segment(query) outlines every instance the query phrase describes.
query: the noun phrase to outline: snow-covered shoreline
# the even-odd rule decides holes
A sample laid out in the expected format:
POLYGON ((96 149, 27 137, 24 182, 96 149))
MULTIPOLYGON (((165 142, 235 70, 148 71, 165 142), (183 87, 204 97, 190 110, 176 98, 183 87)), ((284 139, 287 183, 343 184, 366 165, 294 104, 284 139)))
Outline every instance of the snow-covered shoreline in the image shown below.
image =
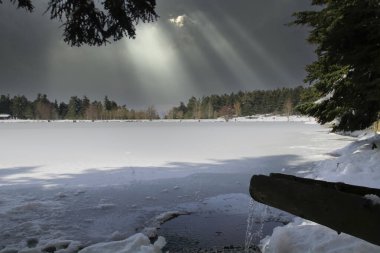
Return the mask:
MULTIPOLYGON (((273 253, 290 252, 294 253, 315 252, 328 252, 341 253, 352 252, 371 253, 380 252, 380 247, 343 233, 339 234, 335 231, 319 224, 296 217, 294 221, 283 227, 279 227, 275 228, 273 234, 267 237, 261 241, 261 248, 264 253, 273 253)), ((370 187, 375 188, 380 188, 380 148, 372 148, 374 143, 378 147, 380 147, 380 136, 369 132, 358 132, 350 134, 358 137, 355 141, 340 149, 332 151, 334 158, 327 159, 317 163, 311 173, 305 177, 334 182, 342 182, 350 184, 370 187)), ((362 196, 377 200, 379 196, 362 196)))
MULTIPOLYGON (((116 122, 128 122, 133 123, 140 122, 163 123, 161 122, 172 123, 176 123, 180 122, 182 123, 205 122, 226 122, 226 118, 219 118, 215 119, 152 119, 154 120, 144 119, 136 120, 132 119, 124 120, 108 119, 98 120, 86 120, 82 119, 78 120, 67 120, 69 119, 61 120, 32 120, 14 119, 0 120, 0 123, 74 123, 93 123, 116 122)), ((268 115, 270 114, 263 115, 255 115, 243 117, 234 117, 228 120, 230 122, 303 122, 313 124, 317 123, 313 117, 297 115, 286 116, 280 115, 268 115)))

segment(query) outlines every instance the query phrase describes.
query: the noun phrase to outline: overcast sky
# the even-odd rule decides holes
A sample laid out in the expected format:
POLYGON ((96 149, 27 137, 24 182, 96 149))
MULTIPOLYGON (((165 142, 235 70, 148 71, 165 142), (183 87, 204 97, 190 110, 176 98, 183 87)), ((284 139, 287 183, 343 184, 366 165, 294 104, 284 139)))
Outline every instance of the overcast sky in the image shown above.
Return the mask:
POLYGON ((85 95, 92 99, 101 99, 106 95, 121 104, 125 104, 129 107, 142 108, 148 105, 155 105, 161 111, 188 99, 192 96, 200 97, 205 95, 235 92, 241 90, 268 89, 280 87, 294 87, 303 83, 305 65, 311 63, 315 57, 311 46, 306 43, 307 32, 305 28, 285 26, 292 20, 291 14, 296 11, 310 9, 310 1, 296 0, 157 0, 157 10, 160 17, 157 23, 137 26, 137 38, 133 40, 124 39, 105 47, 89 47, 73 48, 65 44, 61 37, 62 30, 58 22, 50 21, 47 15, 42 15, 43 10, 39 7, 31 14, 18 10, 6 1, 0 7, 0 94, 25 95, 32 99, 39 93, 46 93, 51 100, 66 101, 73 95, 81 96, 85 95))

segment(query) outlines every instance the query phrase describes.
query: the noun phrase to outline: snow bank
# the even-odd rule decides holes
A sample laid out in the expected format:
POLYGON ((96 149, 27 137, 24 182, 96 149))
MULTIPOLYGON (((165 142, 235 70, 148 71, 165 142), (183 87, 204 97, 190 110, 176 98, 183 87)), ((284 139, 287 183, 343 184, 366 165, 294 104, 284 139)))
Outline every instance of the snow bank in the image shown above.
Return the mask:
POLYGON ((380 160, 380 149, 378 148, 372 149, 374 142, 379 148, 380 146, 380 135, 372 136, 366 135, 358 138, 358 140, 343 148, 335 151, 333 153, 336 158, 323 161, 316 165, 312 173, 307 177, 328 181, 339 182, 376 188, 380 188, 380 172, 379 168, 380 160))
POLYGON ((105 243, 98 243, 83 249, 78 253, 103 253, 107 252, 118 253, 158 253, 162 252, 161 249, 165 246, 166 242, 163 237, 158 237, 157 241, 152 245, 148 237, 140 233, 138 233, 122 241, 111 242, 105 243))
POLYGON ((318 253, 316 252, 325 253, 354 253, 358 252, 363 253, 374 253, 380 251, 380 247, 371 244, 343 233, 339 234, 335 231, 328 228, 309 221, 304 220, 300 218, 296 218, 293 222, 283 227, 279 227, 275 228, 271 237, 267 237, 261 241, 261 248, 263 253, 302 253, 309 252, 318 253))
POLYGON ((231 119, 231 121, 250 122, 288 122, 286 121, 293 122, 304 122, 308 124, 316 124, 316 122, 314 118, 310 117, 295 115, 286 116, 278 115, 272 115, 269 114, 265 115, 255 115, 244 117, 239 117, 231 119))
MULTIPOLYGON (((337 253, 358 252, 365 253, 380 252, 380 247, 369 243, 346 234, 338 234, 337 232, 326 227, 297 217, 293 222, 283 227, 277 227, 273 232, 272 236, 264 238, 261 242, 261 248, 263 253, 273 253, 290 252, 294 253, 313 252, 332 252, 337 253)), ((323 161, 317 164, 312 173, 306 177, 322 180, 340 182, 377 188, 380 188, 380 171, 379 167, 380 161, 380 148, 372 149, 373 143, 380 147, 380 136, 374 136, 364 135, 356 141, 339 150, 333 152, 335 158, 323 161)), ((380 197, 373 195, 364 196, 376 204, 380 202, 380 197)))

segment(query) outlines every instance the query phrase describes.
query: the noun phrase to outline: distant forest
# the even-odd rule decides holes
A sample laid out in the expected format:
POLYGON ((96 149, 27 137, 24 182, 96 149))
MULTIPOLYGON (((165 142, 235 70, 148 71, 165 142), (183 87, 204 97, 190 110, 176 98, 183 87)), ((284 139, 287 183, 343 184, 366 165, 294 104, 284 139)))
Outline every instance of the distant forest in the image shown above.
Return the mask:
MULTIPOLYGON (((258 90, 247 92, 242 92, 220 95, 213 95, 200 98, 191 97, 185 105, 182 101, 178 107, 173 107, 165 116, 166 119, 209 119, 223 117, 227 119, 236 116, 248 116, 258 114, 279 114, 286 115, 299 114, 298 107, 304 103, 312 101, 315 97, 312 89, 300 86, 295 88, 284 88, 272 90, 258 90)), ((16 96, 12 97, 5 95, 0 95, 0 114, 8 114, 17 119, 29 119, 52 120, 60 119, 81 120, 140 119, 158 119, 160 118, 154 106, 150 106, 145 110, 140 110, 128 109, 125 105, 121 106, 111 100, 106 95, 102 102, 98 101, 91 101, 85 96, 81 98, 76 96, 71 97, 68 103, 54 101, 50 101, 46 95, 38 94, 34 101, 30 101, 24 96, 16 96)))
POLYGON ((158 119, 159 115, 153 106, 149 106, 146 110, 139 110, 127 109, 125 105, 121 106, 116 103, 105 96, 103 102, 97 101, 91 101, 85 95, 82 99, 76 96, 71 97, 67 105, 65 102, 58 103, 57 101, 52 102, 46 97, 48 95, 38 94, 36 99, 34 101, 30 101, 24 96, 15 96, 12 98, 8 95, 0 95, 0 114, 10 114, 13 118, 22 119, 29 119, 52 120, 60 119, 81 120, 99 120, 122 119, 158 119))
POLYGON ((300 108, 302 104, 314 101, 318 98, 315 89, 299 86, 295 88, 282 88, 271 90, 258 90, 246 92, 242 92, 220 95, 213 95, 200 98, 191 97, 185 105, 182 101, 178 107, 173 107, 164 118, 171 119, 209 119, 221 117, 228 118, 239 116, 247 116, 259 114, 268 114, 287 115, 300 114, 300 108))

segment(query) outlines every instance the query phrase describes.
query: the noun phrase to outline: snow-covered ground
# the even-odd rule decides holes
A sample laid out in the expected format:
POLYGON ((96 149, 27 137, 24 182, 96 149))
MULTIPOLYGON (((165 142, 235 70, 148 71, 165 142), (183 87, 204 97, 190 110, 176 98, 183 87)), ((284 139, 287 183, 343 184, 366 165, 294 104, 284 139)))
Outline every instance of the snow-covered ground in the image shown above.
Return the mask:
MULTIPOLYGON (((157 228, 157 218, 161 214, 190 212, 190 215, 182 216, 162 227, 158 234, 164 234, 170 245, 170 239, 177 238, 174 230, 181 225, 181 238, 186 237, 197 246, 208 246, 239 243, 244 244, 244 238, 249 201, 248 188, 251 175, 278 172, 307 176, 313 173, 314 163, 331 157, 330 151, 343 147, 354 139, 327 133, 328 129, 318 125, 292 121, 276 122, 232 121, 226 122, 221 121, 209 122, 174 122, 168 121, 148 122, 9 122, 0 125, 1 148, 0 153, 0 248, 13 249, 32 248, 36 251, 55 247, 56 252, 77 252, 80 248, 97 243, 108 243, 106 247, 117 247, 113 241, 123 241, 138 232, 153 231, 148 228, 157 228), (186 221, 192 222, 191 226, 186 227, 186 221), (236 230, 231 231, 232 224, 236 230)), ((146 238, 140 234, 130 240, 146 243, 146 238)), ((155 245, 144 245, 156 251, 163 245, 162 241, 155 245)))
MULTIPOLYGON (((206 122, 224 122, 227 120, 222 117, 215 119, 164 119, 146 120, 148 119, 140 120, 98 120, 94 121, 90 120, 67 120, 69 119, 61 120, 30 120, 14 119, 0 120, 0 123, 41 123, 45 122, 64 123, 69 123, 74 121, 79 123, 101 122, 140 122, 162 123, 162 122, 171 123, 183 122, 183 123, 206 122)), ((229 119, 229 121, 240 122, 304 122, 306 123, 315 124, 316 122, 314 118, 300 115, 292 115, 288 116, 267 114, 259 114, 255 115, 242 117, 236 117, 229 119)))
MULTIPOLYGON (((339 234, 335 231, 328 228, 297 217, 294 221, 283 227, 278 227, 274 229, 273 235, 262 240, 262 252, 271 253, 291 252, 295 253, 312 252, 328 252, 341 253, 352 252, 371 253, 380 252, 380 247, 366 242, 343 233, 339 234)), ((340 182, 376 188, 380 188, 380 152, 379 148, 373 149, 373 144, 380 148, 380 136, 364 132, 356 141, 340 149, 334 150, 330 153, 335 157, 316 163, 312 171, 305 177, 335 182, 340 182)), ((374 204, 379 204, 380 197, 372 194, 363 196, 373 201, 374 204)))

